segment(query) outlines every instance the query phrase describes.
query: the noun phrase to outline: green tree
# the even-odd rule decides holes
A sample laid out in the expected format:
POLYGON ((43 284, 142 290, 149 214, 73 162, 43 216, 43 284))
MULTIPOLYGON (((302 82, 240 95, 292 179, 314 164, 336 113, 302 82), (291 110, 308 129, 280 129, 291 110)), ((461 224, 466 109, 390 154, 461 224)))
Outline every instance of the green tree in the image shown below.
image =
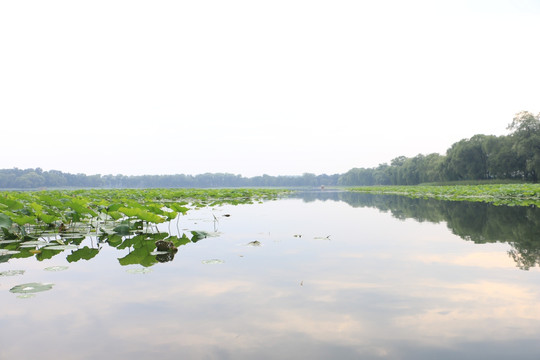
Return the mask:
POLYGON ((38 188, 44 186, 45 182, 45 180, 43 176, 38 174, 34 171, 30 171, 19 177, 18 182, 21 188, 38 188))
POLYGON ((523 111, 516 114, 512 121, 507 128, 512 131, 512 136, 514 139, 514 147, 517 154, 525 159, 525 168, 526 172, 525 176, 536 182, 540 173, 540 114, 536 115, 526 111, 523 111))
POLYGON ((451 148, 447 151, 446 168, 446 174, 449 180, 463 180, 484 179, 488 178, 487 163, 487 155, 484 148, 484 144, 488 137, 484 135, 476 135, 469 139, 465 139, 453 144, 451 148))
POLYGON ((518 155, 516 148, 514 145, 514 138, 511 136, 490 136, 484 144, 486 155, 487 153, 487 167, 490 178, 503 179, 521 179, 525 176, 526 170, 526 164, 525 157, 518 155))

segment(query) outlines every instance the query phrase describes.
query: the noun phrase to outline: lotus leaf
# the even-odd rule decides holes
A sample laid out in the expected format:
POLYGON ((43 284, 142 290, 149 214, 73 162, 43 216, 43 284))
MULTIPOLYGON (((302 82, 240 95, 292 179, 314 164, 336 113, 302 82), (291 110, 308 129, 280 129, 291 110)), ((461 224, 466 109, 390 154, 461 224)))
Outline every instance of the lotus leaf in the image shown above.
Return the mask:
POLYGON ((0 256, 7 255, 11 255, 20 253, 20 251, 14 250, 0 249, 0 256))
POLYGON ((12 221, 9 216, 5 215, 7 214, 0 213, 0 228, 7 228, 7 229, 11 228, 12 224, 12 221))
POLYGON ((13 287, 9 291, 13 293, 21 293, 25 294, 30 293, 34 293, 51 290, 54 285, 55 284, 45 283, 24 283, 26 284, 21 284, 13 287))
POLYGON ((0 276, 10 276, 23 275, 25 272, 25 270, 10 270, 6 271, 0 272, 0 276))
POLYGON ((75 262, 81 260, 81 259, 88 260, 92 259, 94 257, 99 253, 99 249, 94 249, 86 246, 82 248, 72 252, 71 254, 66 257, 67 261, 71 263, 71 262, 75 262))
POLYGON ((117 226, 113 230, 114 232, 119 235, 130 235, 131 229, 129 225, 125 224, 117 226))
POLYGON ((1 239, 0 244, 6 244, 20 242, 20 240, 2 240, 1 239))
POLYGON ((73 250, 78 249, 78 246, 76 245, 51 245, 53 246, 49 246, 45 247, 45 249, 50 250, 73 250))
POLYGON ((24 208, 24 204, 23 204, 20 202, 12 199, 0 197, 0 203, 1 203, 7 206, 8 209, 13 210, 19 210, 24 208))
POLYGON ((21 243, 20 246, 21 247, 23 248, 28 247, 32 247, 44 245, 47 245, 48 243, 44 241, 40 240, 35 240, 33 241, 26 241, 21 243))
POLYGON ((107 207, 107 211, 110 215, 110 212, 117 212, 118 209, 124 206, 121 204, 115 203, 117 204, 112 204, 107 207))
POLYGON ((191 232, 193 236, 191 240, 192 242, 196 242, 202 239, 209 237, 218 237, 220 234, 217 232, 196 231, 191 231, 191 232))
POLYGON ((67 270, 70 267, 66 266, 52 266, 44 269, 45 271, 49 271, 54 272, 67 270))
POLYGON ((54 256, 60 253, 63 249, 53 249, 45 248, 46 247, 39 249, 41 250, 37 255, 36 253, 36 258, 38 261, 42 261, 47 259, 51 259, 54 256))

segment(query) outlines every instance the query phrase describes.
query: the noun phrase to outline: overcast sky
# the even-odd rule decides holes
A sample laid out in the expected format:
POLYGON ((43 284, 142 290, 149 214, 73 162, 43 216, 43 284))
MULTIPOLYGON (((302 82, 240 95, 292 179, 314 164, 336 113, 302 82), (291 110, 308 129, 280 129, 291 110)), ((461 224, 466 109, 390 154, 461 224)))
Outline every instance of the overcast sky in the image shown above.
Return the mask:
POLYGON ((376 1, 258 0, 160 1, 114 0, 16 1, 0 1, 0 168, 40 168, 90 174, 196 174, 208 172, 227 172, 244 176, 342 173, 354 167, 373 167, 397 157, 444 152, 455 142, 479 134, 503 135, 516 112, 524 110, 540 113, 540 1, 498 0, 473 1, 400 0, 376 1))

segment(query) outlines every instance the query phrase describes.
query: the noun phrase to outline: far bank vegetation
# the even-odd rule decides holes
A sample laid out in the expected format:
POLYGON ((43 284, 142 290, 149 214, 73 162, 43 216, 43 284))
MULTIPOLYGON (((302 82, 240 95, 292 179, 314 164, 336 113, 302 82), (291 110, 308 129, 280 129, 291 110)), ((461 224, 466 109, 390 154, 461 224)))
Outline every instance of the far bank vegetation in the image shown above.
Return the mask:
POLYGON ((527 182, 538 182, 540 174, 540 114, 536 115, 525 111, 516 114, 509 126, 510 134, 501 136, 479 134, 452 144, 445 155, 434 153, 426 155, 420 154, 413 157, 400 156, 373 168, 354 168, 343 174, 319 175, 308 173, 297 176, 274 176, 264 175, 249 178, 227 173, 210 173, 195 175, 178 174, 174 175, 141 175, 137 176, 68 174, 57 170, 44 171, 40 169, 0 169, 0 189, 80 188, 207 188, 230 187, 305 187, 338 186, 409 185, 432 183, 440 183, 527 182))

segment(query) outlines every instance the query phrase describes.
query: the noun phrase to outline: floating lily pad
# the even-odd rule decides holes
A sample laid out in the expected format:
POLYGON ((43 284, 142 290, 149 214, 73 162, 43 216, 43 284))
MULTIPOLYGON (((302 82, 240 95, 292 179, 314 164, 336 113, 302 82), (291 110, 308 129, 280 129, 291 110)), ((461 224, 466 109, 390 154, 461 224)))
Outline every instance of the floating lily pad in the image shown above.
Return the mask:
POLYGON ((19 247, 23 248, 27 248, 39 246, 43 246, 49 244, 47 243, 48 242, 36 240, 38 241, 28 241, 21 243, 19 247))
POLYGON ((132 268, 134 269, 130 269, 126 270, 127 273, 134 274, 145 274, 149 273, 153 271, 151 268, 132 268))
POLYGON ((49 246, 45 247, 45 249, 52 250, 73 250, 78 249, 78 246, 74 245, 51 245, 53 246, 49 246))
POLYGON ((25 272, 25 270, 10 270, 6 271, 0 272, 0 276, 10 276, 23 275, 25 272))
POLYGON ((45 271, 49 271, 54 272, 67 270, 70 267, 66 266, 52 266, 44 269, 45 271))
POLYGON ((40 240, 32 240, 30 241, 26 241, 21 243, 21 246, 26 245, 46 245, 47 243, 46 241, 40 240))
POLYGON ((13 287, 9 291, 13 293, 20 293, 24 294, 41 292, 51 290, 54 285, 55 284, 47 283, 24 283, 26 284, 21 284, 13 287))
POLYGON ((0 244, 7 244, 11 243, 20 242, 20 240, 2 240, 1 239, 0 244))
POLYGON ((11 255, 20 253, 20 251, 14 250, 0 249, 0 256, 9 255, 11 255))
POLYGON ((205 264, 223 264, 224 262, 223 260, 217 259, 211 259, 207 260, 203 260, 202 263, 205 264))

